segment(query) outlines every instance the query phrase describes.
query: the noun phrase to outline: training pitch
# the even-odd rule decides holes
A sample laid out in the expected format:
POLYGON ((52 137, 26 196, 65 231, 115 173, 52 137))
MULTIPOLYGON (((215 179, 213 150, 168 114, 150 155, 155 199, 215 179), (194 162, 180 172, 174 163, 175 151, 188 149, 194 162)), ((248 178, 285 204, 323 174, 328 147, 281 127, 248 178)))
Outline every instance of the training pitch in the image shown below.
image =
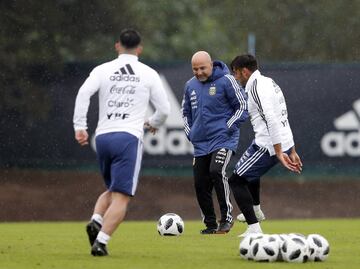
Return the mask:
POLYGON ((85 230, 85 222, 41 222, 1 223, 0 264, 0 269, 37 268, 97 268, 138 268, 164 268, 168 269, 201 268, 296 268, 322 268, 330 269, 337 268, 356 269, 360 268, 360 219, 330 219, 312 220, 283 220, 265 221, 262 226, 265 233, 289 233, 294 232, 306 234, 318 233, 326 237, 330 244, 330 254, 328 260, 324 262, 309 262, 305 264, 291 264, 280 262, 266 264, 242 260, 238 254, 239 240, 237 235, 245 230, 245 225, 237 222, 229 234, 223 235, 200 235, 199 231, 202 227, 200 221, 185 221, 185 233, 178 237, 162 237, 158 235, 156 228, 157 221, 124 222, 117 231, 111 240, 108 247, 110 256, 106 257, 92 257, 85 230))

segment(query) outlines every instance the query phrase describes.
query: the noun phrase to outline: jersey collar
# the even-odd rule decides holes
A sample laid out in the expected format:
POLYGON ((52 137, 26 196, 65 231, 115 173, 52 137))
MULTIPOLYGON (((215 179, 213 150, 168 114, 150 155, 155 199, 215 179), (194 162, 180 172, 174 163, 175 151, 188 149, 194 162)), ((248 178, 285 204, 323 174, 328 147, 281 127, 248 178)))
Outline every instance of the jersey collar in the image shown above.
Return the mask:
POLYGON ((245 89, 247 93, 249 90, 249 89, 254 81, 256 79, 261 76, 261 74, 259 70, 257 70, 253 72, 249 78, 249 80, 247 81, 245 89))
POLYGON ((133 61, 138 61, 138 56, 131 54, 127 54, 123 53, 125 54, 121 54, 117 57, 120 59, 128 60, 133 61))

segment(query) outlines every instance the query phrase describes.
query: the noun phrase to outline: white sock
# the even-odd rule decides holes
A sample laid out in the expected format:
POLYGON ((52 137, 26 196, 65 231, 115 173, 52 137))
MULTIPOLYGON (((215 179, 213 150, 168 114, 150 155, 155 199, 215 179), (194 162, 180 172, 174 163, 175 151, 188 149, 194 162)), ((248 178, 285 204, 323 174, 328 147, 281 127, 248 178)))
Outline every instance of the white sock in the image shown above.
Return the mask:
POLYGON ((254 205, 253 208, 255 212, 259 212, 261 209, 260 208, 260 204, 258 205, 254 205))
POLYGON ((107 245, 108 241, 110 240, 110 236, 105 233, 101 231, 100 231, 97 236, 96 240, 97 240, 101 243, 107 245))
POLYGON ((261 228, 259 222, 256 223, 248 225, 248 229, 253 232, 256 233, 262 233, 262 229, 261 228))
POLYGON ((103 221, 103 219, 101 215, 96 213, 92 215, 91 220, 93 220, 102 225, 103 221))

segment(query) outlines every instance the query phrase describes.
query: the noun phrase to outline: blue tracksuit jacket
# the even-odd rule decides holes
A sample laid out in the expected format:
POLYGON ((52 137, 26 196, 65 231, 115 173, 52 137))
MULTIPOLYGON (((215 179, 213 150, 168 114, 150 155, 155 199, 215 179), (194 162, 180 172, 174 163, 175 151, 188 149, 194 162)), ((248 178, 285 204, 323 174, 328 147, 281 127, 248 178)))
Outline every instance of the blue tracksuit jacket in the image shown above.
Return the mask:
POLYGON ((243 88, 240 87, 233 76, 229 74, 229 69, 223 62, 217 61, 213 61, 213 72, 206 82, 201 82, 195 76, 185 84, 184 95, 182 105, 182 111, 184 123, 184 129, 187 136, 194 147, 194 157, 202 156, 213 152, 218 149, 223 148, 229 149, 235 152, 237 148, 240 132, 240 124, 246 120, 248 116, 247 107, 247 98, 243 88))

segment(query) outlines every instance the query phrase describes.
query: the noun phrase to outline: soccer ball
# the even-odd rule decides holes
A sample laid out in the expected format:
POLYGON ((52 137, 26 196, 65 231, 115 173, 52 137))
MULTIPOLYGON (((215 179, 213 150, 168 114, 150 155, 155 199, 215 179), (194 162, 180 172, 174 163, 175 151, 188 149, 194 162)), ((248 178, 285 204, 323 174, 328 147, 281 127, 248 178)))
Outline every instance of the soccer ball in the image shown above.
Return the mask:
POLYGON ((253 233, 246 236, 246 237, 241 240, 239 247, 239 253, 241 257, 247 260, 252 260, 251 249, 252 242, 256 239, 262 238, 263 236, 263 234, 259 234, 253 233))
POLYGON ((284 261, 295 263, 303 263, 307 261, 309 256, 309 249, 307 240, 303 237, 298 235, 291 234, 286 238, 285 239, 281 246, 281 254, 284 261))
POLYGON ((251 253, 253 260, 261 262, 272 262, 277 260, 278 259, 280 244, 279 246, 279 241, 274 237, 270 235, 265 235, 261 238, 255 239, 254 240, 251 245, 251 253))
POLYGON ((286 234, 271 234, 269 240, 272 241, 276 241, 278 245, 279 249, 278 256, 276 260, 279 261, 283 261, 281 250, 281 247, 283 243, 286 239, 289 236, 286 234))
POLYGON ((306 239, 306 236, 304 234, 298 233, 292 233, 288 234, 288 236, 293 237, 300 237, 304 239, 306 239))
POLYGON ((176 214, 172 213, 168 213, 160 217, 158 223, 157 228, 159 235, 166 236, 177 236, 181 235, 184 231, 184 223, 180 216, 176 214))
POLYGON ((330 249, 328 241, 322 236, 318 234, 312 234, 308 235, 307 240, 309 247, 310 254, 309 256, 309 260, 314 261, 322 261, 326 260, 329 254, 330 249))

